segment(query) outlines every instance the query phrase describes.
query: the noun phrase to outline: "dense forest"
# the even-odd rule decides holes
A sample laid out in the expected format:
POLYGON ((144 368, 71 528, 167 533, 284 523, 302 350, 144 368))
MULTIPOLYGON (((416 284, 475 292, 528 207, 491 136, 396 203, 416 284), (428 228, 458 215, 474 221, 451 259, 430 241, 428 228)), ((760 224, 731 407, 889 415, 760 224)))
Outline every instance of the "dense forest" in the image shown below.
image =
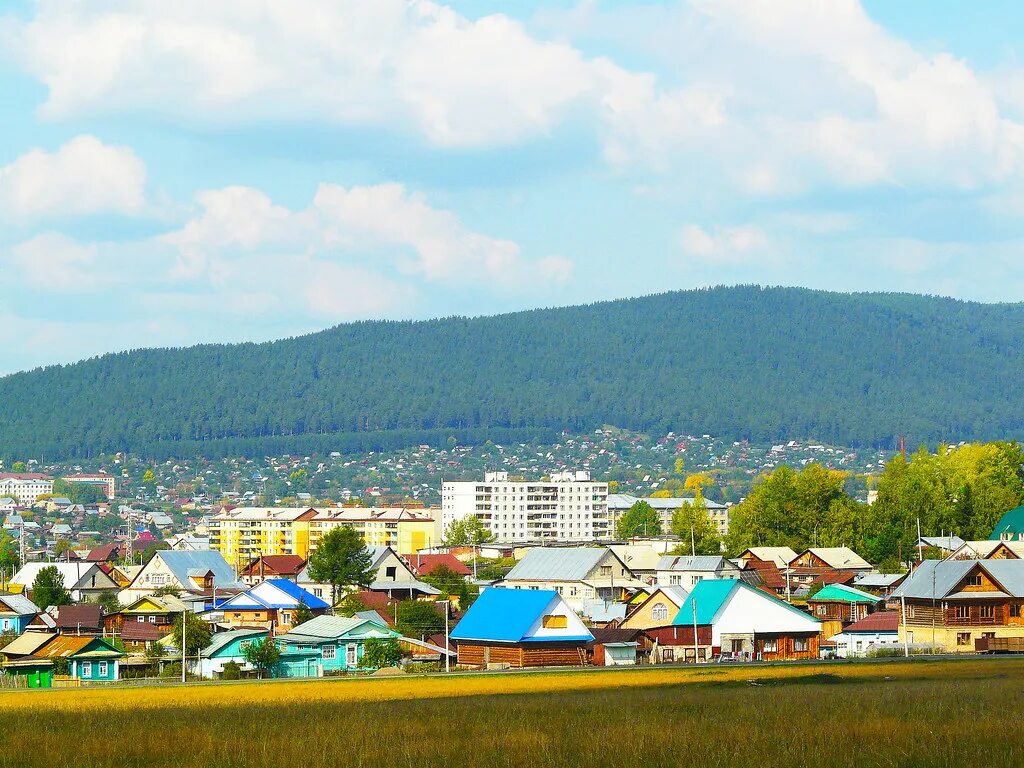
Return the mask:
POLYGON ((0 456, 62 459, 123 450, 154 457, 384 449, 419 443, 549 440, 560 430, 582 432, 607 424, 648 432, 675 431, 763 441, 807 438, 839 444, 891 446, 900 434, 918 442, 1024 438, 1024 305, 988 305, 904 294, 838 294, 798 289, 743 286, 671 293, 641 298, 472 319, 457 317, 415 322, 360 322, 278 342, 125 352, 0 378, 0 456))

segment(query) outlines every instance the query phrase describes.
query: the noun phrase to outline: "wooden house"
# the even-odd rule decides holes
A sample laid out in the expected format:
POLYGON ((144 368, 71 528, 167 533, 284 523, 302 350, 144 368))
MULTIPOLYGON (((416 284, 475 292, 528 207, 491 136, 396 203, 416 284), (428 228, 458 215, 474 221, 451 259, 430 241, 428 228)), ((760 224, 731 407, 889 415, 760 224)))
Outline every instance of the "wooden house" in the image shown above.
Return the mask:
POLYGON ((220 605, 223 616, 222 623, 229 628, 267 628, 274 635, 286 633, 291 630, 296 613, 303 604, 315 615, 324 614, 330 605, 288 579, 268 579, 242 593, 235 595, 220 605))
POLYGON ((268 579, 286 579, 295 582, 306 566, 307 562, 304 558, 298 555, 282 554, 284 555, 263 555, 252 560, 243 567, 239 574, 239 579, 247 585, 253 586, 268 579))
POLYGON ((130 604, 140 597, 152 594, 162 588, 172 589, 181 593, 212 594, 215 589, 222 592, 243 590, 245 586, 236 579, 235 572, 218 551, 184 551, 164 550, 156 552, 150 560, 137 574, 130 585, 121 591, 119 598, 122 604, 130 604))
POLYGON ((636 665, 642 632, 637 629, 607 628, 593 629, 594 640, 588 646, 588 656, 592 665, 599 666, 631 666, 636 665))
POLYGON ((118 679, 119 662, 126 655, 105 638, 90 636, 62 635, 46 632, 26 632, 3 649, 2 653, 9 661, 30 663, 34 660, 48 662, 55 667, 59 664, 67 666, 67 673, 71 678, 85 682, 104 682, 118 679))
POLYGON ((901 612, 899 632, 900 641, 912 645, 936 646, 950 653, 974 652, 978 641, 984 639, 1024 639, 1024 559, 997 559, 974 561, 965 560, 923 561, 891 596, 901 612))
POLYGON ((657 627, 669 626, 681 607, 688 594, 687 590, 680 586, 669 586, 663 585, 654 588, 652 592, 638 603, 632 606, 631 610, 620 625, 621 629, 636 630, 645 630, 657 627))
MULTIPOLYGON (((30 562, 24 564, 12 580, 11 585, 20 585, 26 592, 30 592, 35 579, 43 568, 52 567, 56 568, 61 578, 64 587, 75 601, 94 599, 106 592, 116 591, 116 585, 95 563, 77 562, 59 562, 55 563, 39 562, 30 562)), ((49 606, 40 606, 43 610, 49 606)))
POLYGON ((586 646, 595 638, 566 601, 554 590, 491 588, 484 590, 449 635, 458 647, 458 663, 463 666, 482 667, 505 665, 513 667, 564 666, 585 665, 587 661, 586 646))
POLYGON ((1024 541, 1014 540, 998 540, 965 541, 945 559, 953 560, 977 560, 1000 559, 1024 559, 1024 541))
POLYGON ((858 621, 873 612, 882 608, 883 598, 843 584, 828 584, 806 600, 812 615, 822 623, 822 634, 826 638, 838 633, 846 626, 858 621))
POLYGON ((799 556, 792 548, 783 546, 784 547, 751 547, 743 551, 736 559, 742 567, 746 567, 750 559, 772 563, 778 568, 785 568, 799 556))
POLYGON ((40 609, 30 600, 22 595, 0 594, 0 634, 12 634, 19 635, 27 629, 31 621, 40 614, 40 609))
POLYGON ((189 610, 189 606, 182 600, 172 595, 147 595, 139 598, 118 612, 104 617, 104 633, 121 638, 126 644, 130 641, 136 643, 149 643, 155 633, 157 640, 170 633, 173 623, 184 611, 189 610), (142 631, 141 627, 151 628, 142 631))
POLYGON ((826 636, 835 647, 835 655, 839 658, 851 658, 867 656, 874 650, 899 647, 899 635, 898 628, 900 616, 897 611, 877 611, 847 626, 837 634, 826 636))
POLYGON ((200 651, 198 661, 189 662, 189 667, 202 678, 215 679, 222 676, 225 664, 232 662, 237 663, 244 673, 254 673, 254 668, 245 660, 244 651, 247 646, 269 636, 268 629, 237 629, 214 634, 209 645, 200 651))
POLYGON ((732 579, 740 577, 740 568, 722 556, 686 556, 668 555, 660 558, 657 567, 657 583, 679 586, 689 590, 701 580, 710 579, 732 579))
POLYGON ((569 548, 537 547, 531 549, 496 586, 515 589, 542 590, 553 590, 566 600, 573 610, 582 611, 589 601, 600 600, 615 602, 626 600, 637 590, 648 587, 644 582, 637 580, 628 568, 609 547, 575 547, 569 548))
POLYGON ((793 591, 802 587, 808 587, 816 582, 834 583, 851 580, 861 573, 869 573, 873 566, 848 547, 809 548, 801 553, 788 564, 787 573, 793 591))
POLYGON ((318 677, 331 673, 355 671, 364 668, 363 659, 366 642, 371 639, 400 639, 400 634, 381 622, 361 617, 345 617, 322 615, 293 628, 278 639, 282 650, 282 677, 318 677))
POLYGON ((740 580, 722 580, 703 580, 694 587, 673 621, 673 626, 686 630, 692 643, 694 626, 697 630, 696 646, 698 659, 719 655, 740 659, 772 661, 818 658, 821 622, 785 602, 740 580))
POLYGON ((992 539, 1007 541, 1024 541, 1024 504, 1005 513, 996 524, 990 537, 992 539))

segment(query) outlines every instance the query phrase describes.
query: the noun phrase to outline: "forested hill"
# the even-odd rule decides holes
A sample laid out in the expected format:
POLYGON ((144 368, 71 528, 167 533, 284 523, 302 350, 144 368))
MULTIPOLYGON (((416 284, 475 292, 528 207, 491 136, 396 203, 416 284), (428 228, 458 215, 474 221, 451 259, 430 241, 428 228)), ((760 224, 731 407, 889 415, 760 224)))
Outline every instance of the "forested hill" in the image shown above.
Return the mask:
POLYGON ((737 287, 673 293, 576 307, 539 310, 476 319, 448 318, 419 322, 365 322, 343 325, 317 334, 265 344, 210 345, 184 349, 135 351, 0 378, 0 456, 58 459, 122 450, 154 457, 375 449, 446 441, 550 439, 560 430, 586 431, 604 424, 651 432, 709 433, 736 439, 779 441, 798 437, 843 444, 891 445, 898 434, 913 442, 1024 437, 1024 305, 984 305, 939 298, 889 294, 836 294, 798 289, 737 287))

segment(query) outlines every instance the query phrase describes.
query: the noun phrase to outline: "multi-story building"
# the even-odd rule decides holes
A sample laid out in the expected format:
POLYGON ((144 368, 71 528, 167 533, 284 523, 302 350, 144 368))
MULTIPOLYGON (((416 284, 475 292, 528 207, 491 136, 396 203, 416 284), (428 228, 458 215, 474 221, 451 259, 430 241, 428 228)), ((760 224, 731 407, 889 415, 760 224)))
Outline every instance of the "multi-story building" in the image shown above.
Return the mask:
MULTIPOLYGON (((684 506, 692 505, 696 499, 690 498, 635 497, 629 494, 611 494, 608 498, 608 508, 614 525, 618 518, 638 502, 645 502, 658 512, 663 533, 670 531, 674 513, 684 506)), ((729 533, 730 506, 705 499, 704 502, 709 519, 715 524, 719 536, 724 537, 729 533)))
POLYGON ((35 503, 41 496, 53 494, 54 479, 38 473, 0 473, 0 497, 14 497, 23 505, 30 505, 35 503))
POLYGON ((442 522, 444 531, 453 523, 472 515, 480 519, 498 542, 588 541, 613 539, 614 525, 608 514, 608 483, 593 481, 587 471, 555 473, 548 480, 530 481, 509 478, 508 472, 487 472, 482 482, 472 481, 444 482, 442 486, 442 522))
POLYGON ((102 486, 108 499, 112 499, 116 493, 116 479, 111 475, 104 473, 99 473, 95 474, 77 474, 68 476, 62 479, 69 483, 73 483, 102 486))
POLYGON ((232 566, 239 567, 263 555, 297 555, 305 559, 314 551, 325 534, 334 528, 342 526, 353 527, 369 547, 391 547, 399 552, 411 554, 440 543, 438 510, 394 508, 255 508, 245 507, 222 512, 210 519, 209 530, 210 547, 219 552, 232 566))

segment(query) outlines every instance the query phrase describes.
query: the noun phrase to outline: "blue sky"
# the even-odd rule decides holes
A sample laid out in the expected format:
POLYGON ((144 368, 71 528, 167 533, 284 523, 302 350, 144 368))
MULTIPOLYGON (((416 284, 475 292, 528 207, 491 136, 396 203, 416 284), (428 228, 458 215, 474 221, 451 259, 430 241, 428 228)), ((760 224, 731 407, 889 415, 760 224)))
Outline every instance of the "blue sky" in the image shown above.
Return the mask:
POLYGON ((913 291, 985 301, 1019 301, 1024 290, 1024 69, 1014 34, 1024 11, 1009 2, 786 0, 455 2, 268 0, 176 0, 22 0, 0 6, 0 280, 6 289, 0 303, 0 374, 127 348, 276 338, 361 319, 495 313, 711 285, 755 282, 841 290, 913 291))

